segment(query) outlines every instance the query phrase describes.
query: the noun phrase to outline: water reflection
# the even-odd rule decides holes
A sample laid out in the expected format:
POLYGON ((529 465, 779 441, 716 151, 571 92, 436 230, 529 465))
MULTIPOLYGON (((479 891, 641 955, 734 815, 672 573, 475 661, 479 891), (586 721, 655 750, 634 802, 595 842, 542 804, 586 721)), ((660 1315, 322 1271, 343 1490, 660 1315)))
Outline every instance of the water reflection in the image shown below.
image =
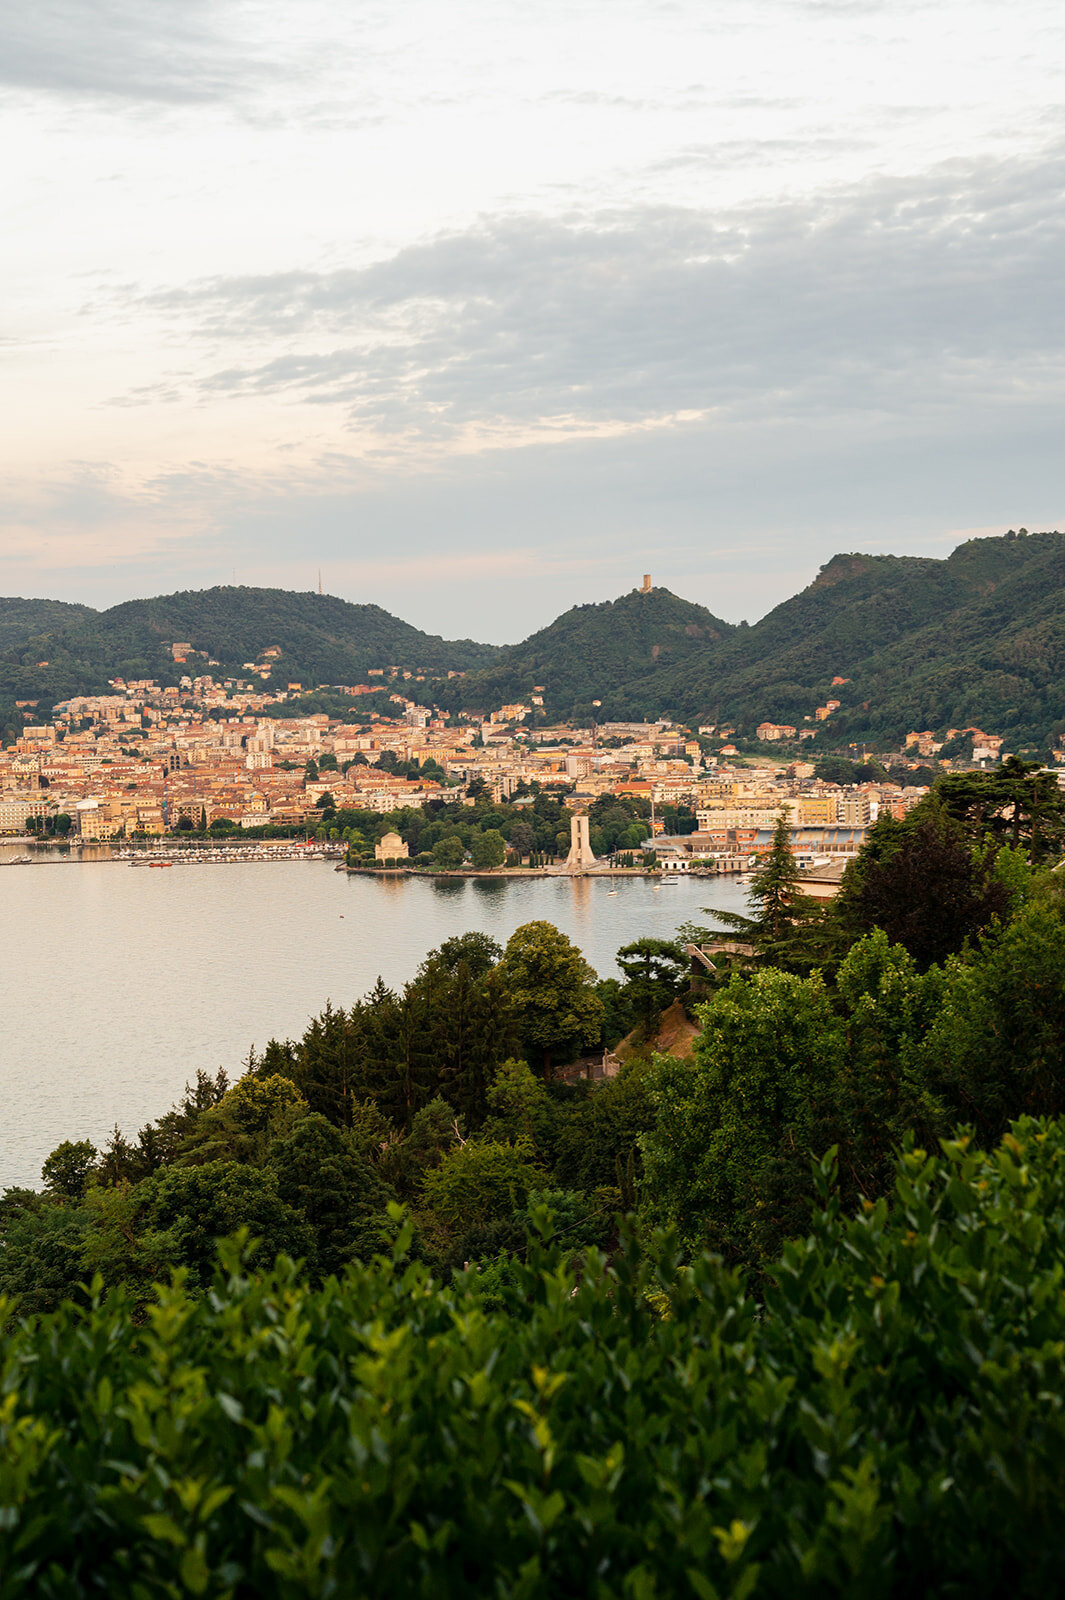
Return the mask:
MULTIPOLYGON (((0 1089, 0 1185, 38 1183, 41 1161, 62 1139, 88 1137, 100 1143, 115 1123, 131 1132, 164 1112, 199 1068, 237 1075, 252 1043, 297 1036, 327 1001, 348 1007, 381 977, 393 988, 409 980, 428 951, 456 934, 477 929, 503 945, 519 924, 549 920, 577 944, 601 976, 616 976, 616 949, 642 935, 670 939, 682 921, 707 921, 703 907, 743 910, 746 890, 736 879, 701 879, 656 892, 646 880, 618 878, 613 896, 609 879, 426 879, 338 874, 329 862, 238 863, 161 872, 136 870, 112 858, 104 845, 99 861, 67 858, 63 872, 31 865, 0 869, 0 1089), (43 982, 50 997, 46 1017, 39 1004, 43 982)), ((0 861, 28 853, 25 846, 4 844, 0 861)))
POLYGON ((472 883, 475 894, 488 898, 500 895, 506 895, 508 887, 506 879, 478 878, 467 880, 472 883))
POLYGON ((432 877, 429 881, 435 894, 445 898, 460 896, 466 892, 467 879, 463 877, 432 877))
POLYGON ((376 877, 374 881, 384 892, 385 897, 396 900, 402 895, 408 881, 405 874, 398 873, 394 874, 382 874, 376 877))
POLYGON ((601 892, 601 883, 585 878, 573 878, 568 880, 574 913, 580 926, 587 926, 592 903, 592 895, 601 892))

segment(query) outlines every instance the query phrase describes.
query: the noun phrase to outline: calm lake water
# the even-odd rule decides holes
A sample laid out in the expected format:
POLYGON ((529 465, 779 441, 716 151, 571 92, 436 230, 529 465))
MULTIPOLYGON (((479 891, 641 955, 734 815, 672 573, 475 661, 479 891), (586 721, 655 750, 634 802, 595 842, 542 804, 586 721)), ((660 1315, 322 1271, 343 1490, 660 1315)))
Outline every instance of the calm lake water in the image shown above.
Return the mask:
MULTIPOLYGON (((451 880, 381 879, 337 873, 329 861, 176 866, 168 870, 54 858, 41 864, 0 871, 0 1185, 39 1185, 42 1159, 64 1138, 102 1141, 117 1122, 129 1135, 167 1110, 199 1068, 236 1077, 251 1045, 299 1035, 327 1001, 347 1007, 380 977, 395 987, 411 977, 426 953, 454 934, 477 928, 503 943, 522 922, 548 919, 572 939, 601 976, 614 976, 617 947, 639 936, 671 937, 681 921, 700 920, 700 908, 743 909, 746 888, 737 878, 686 880, 654 890, 650 881, 618 879, 613 897, 608 879, 451 880)), ((0 845, 0 861, 24 851, 0 845)))

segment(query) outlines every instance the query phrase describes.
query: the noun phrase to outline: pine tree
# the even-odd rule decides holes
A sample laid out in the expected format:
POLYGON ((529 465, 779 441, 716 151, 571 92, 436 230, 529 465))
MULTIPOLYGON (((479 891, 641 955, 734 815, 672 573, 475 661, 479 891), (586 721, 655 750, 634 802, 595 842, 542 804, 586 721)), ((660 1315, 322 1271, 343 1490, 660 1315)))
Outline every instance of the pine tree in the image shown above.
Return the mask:
POLYGON ((972 844, 979 847, 989 837, 1016 850, 1023 847, 1032 862, 1056 859, 1065 845, 1065 792, 1059 786, 1055 774, 1042 768, 1038 762, 1026 762, 1010 755, 1000 767, 988 772, 949 773, 939 778, 933 793, 916 810, 922 815, 942 806, 972 844))
POLYGON ((714 916, 742 941, 750 944, 759 958, 769 964, 786 967, 795 961, 804 966, 796 935, 821 914, 821 906, 802 892, 800 873, 790 846, 789 824, 783 813, 776 823, 772 846, 762 865, 752 878, 748 892, 754 915, 714 910, 714 916))

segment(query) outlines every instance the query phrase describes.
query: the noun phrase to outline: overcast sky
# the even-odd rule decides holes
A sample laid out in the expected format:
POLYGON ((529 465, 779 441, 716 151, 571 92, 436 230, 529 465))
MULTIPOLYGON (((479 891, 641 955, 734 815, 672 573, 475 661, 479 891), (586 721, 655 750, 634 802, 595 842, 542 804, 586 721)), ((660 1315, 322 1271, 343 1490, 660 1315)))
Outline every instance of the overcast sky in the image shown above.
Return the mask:
POLYGON ((732 620, 761 616, 841 548, 944 555, 969 533, 1065 526, 1062 407, 1065 342, 1065 10, 1048 0, 520 0, 299 0, 5 0, 0 69, 4 227, 0 263, 4 470, 0 493, 0 592, 111 602, 224 581, 312 588, 381 604, 435 633, 515 640, 576 602, 614 597, 644 573, 732 620))

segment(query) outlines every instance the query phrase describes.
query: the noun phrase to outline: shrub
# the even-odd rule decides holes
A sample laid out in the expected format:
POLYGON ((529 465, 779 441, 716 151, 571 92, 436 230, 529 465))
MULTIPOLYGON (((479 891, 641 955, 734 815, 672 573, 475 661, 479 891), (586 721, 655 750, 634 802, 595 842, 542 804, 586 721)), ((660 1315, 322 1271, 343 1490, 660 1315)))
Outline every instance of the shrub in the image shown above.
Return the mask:
POLYGON ((405 1233, 389 1255, 312 1290, 284 1260, 265 1277, 248 1276, 238 1244, 228 1243, 213 1291, 195 1297, 179 1275, 138 1327, 121 1297, 13 1328, 4 1342, 0 1386, 0 1600, 176 1596, 498 1596, 669 1597, 988 1596, 1060 1593, 1060 1487, 1065 1466, 1065 1353, 1060 1264, 1065 1246, 1065 1127, 1027 1121, 987 1157, 956 1140, 938 1157, 913 1148, 899 1159, 894 1197, 846 1218, 830 1194, 830 1162, 818 1172, 825 1199, 806 1240, 785 1247, 763 1306, 753 1303, 737 1275, 708 1255, 682 1266, 668 1235, 624 1244, 610 1266, 592 1251, 578 1269, 550 1246, 546 1211, 525 1262, 436 1283, 425 1266, 404 1261, 405 1233))

